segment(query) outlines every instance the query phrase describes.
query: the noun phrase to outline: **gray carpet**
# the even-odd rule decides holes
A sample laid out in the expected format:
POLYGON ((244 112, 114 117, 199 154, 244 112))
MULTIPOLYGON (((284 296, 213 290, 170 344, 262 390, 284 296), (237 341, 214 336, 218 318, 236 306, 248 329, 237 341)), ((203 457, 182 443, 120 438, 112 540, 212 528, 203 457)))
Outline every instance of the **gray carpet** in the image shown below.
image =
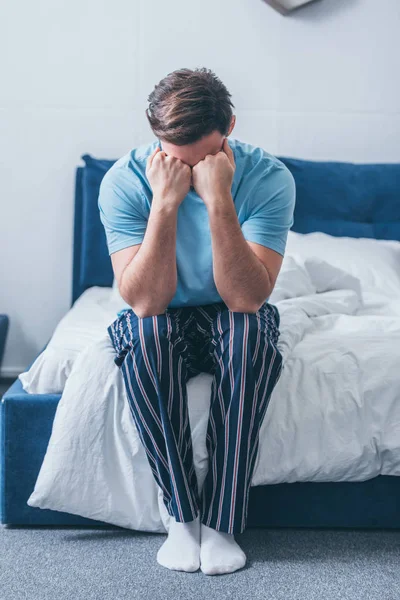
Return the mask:
POLYGON ((156 562, 156 552, 167 536, 163 534, 131 531, 123 529, 99 529, 60 527, 23 527, 2 525, 0 529, 0 600, 59 600, 68 599, 103 600, 136 599, 167 600, 178 598, 194 600, 201 599, 216 600, 229 598, 273 600, 400 600, 400 530, 250 529, 235 537, 247 554, 247 564, 243 569, 227 575, 206 576, 199 570, 195 574, 167 570, 156 562))
MULTIPOLYGON (((193 573, 170 571, 157 563, 155 554, 167 535, 118 529, 97 529, 61 527, 13 527, 2 525, 0 529, 0 600, 97 600, 148 599, 152 600, 197 599, 217 600, 229 598, 255 600, 400 600, 400 531, 385 530, 269 529, 249 529, 236 537, 248 557, 246 567, 234 573, 220 576, 206 576, 200 571, 193 573)), ((0 397, 12 382, 8 381, 0 384, 0 397)))

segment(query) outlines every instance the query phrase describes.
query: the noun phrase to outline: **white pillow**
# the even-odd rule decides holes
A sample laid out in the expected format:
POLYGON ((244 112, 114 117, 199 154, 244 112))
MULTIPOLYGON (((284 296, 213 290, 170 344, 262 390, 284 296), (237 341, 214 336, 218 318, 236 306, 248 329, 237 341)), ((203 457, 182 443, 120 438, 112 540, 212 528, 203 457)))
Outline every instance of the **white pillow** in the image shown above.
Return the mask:
POLYGON ((339 268, 353 276, 359 278, 362 291, 375 292, 389 296, 400 296, 400 242, 365 238, 337 237, 320 232, 315 232, 304 234, 289 231, 286 248, 287 253, 300 255, 304 259, 317 257, 339 268))
POLYGON ((302 257, 300 253, 293 253, 293 249, 286 250, 280 271, 277 278, 274 288, 269 299, 269 303, 276 303, 291 298, 296 298, 300 296, 306 296, 322 292, 344 288, 353 290, 361 297, 361 291, 360 280, 346 271, 333 265, 317 256, 302 257))
POLYGON ((281 268, 270 296, 268 302, 274 304, 280 301, 290 298, 308 295, 316 292, 316 288, 312 281, 301 257, 286 253, 283 259, 281 268))
POLYGON ((113 291, 110 287, 102 287, 94 286, 84 291, 57 325, 47 346, 36 359, 29 369, 19 375, 24 391, 33 394, 39 394, 62 393, 68 376, 79 353, 95 340, 103 336, 106 329, 117 317, 117 313, 121 307, 119 301, 112 297, 113 291))

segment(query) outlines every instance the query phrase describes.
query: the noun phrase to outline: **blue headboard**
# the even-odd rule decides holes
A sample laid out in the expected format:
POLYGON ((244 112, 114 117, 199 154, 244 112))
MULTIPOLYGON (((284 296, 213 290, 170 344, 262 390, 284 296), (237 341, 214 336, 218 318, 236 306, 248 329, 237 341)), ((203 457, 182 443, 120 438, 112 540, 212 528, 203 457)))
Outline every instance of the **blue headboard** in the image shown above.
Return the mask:
POLYGON ((113 282, 113 272, 110 258, 108 252, 104 228, 100 220, 98 205, 98 196, 101 179, 116 160, 98 160, 86 154, 81 157, 85 161, 85 166, 76 168, 75 193, 74 231, 73 264, 73 280, 71 305, 88 287, 97 286, 111 287, 113 282))
MULTIPOLYGON (((292 230, 301 233, 319 231, 336 236, 362 237, 382 239, 400 240, 400 164, 360 164, 336 162, 309 161, 279 156, 293 174, 296 184, 296 203, 292 230)), ((72 304, 90 286, 112 286, 113 274, 103 226, 100 220, 97 201, 101 179, 116 160, 96 159, 86 153, 81 157, 85 163, 85 167, 78 167, 76 172, 74 230, 72 304)))

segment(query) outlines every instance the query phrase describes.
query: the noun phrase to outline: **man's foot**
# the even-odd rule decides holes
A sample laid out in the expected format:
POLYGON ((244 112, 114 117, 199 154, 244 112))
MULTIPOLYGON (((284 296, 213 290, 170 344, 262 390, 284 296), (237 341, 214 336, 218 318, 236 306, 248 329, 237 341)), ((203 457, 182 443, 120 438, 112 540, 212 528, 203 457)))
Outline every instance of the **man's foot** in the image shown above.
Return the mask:
POLYGON ((157 556, 157 562, 163 566, 173 570, 178 570, 190 572, 197 571, 200 565, 200 520, 198 515, 196 519, 186 523, 177 522, 175 518, 171 517, 167 540, 163 544, 158 551, 157 556))
POLYGON ((200 569, 207 575, 222 574, 229 573, 241 568, 246 564, 246 555, 236 542, 233 534, 231 534, 215 530, 201 523, 200 569))

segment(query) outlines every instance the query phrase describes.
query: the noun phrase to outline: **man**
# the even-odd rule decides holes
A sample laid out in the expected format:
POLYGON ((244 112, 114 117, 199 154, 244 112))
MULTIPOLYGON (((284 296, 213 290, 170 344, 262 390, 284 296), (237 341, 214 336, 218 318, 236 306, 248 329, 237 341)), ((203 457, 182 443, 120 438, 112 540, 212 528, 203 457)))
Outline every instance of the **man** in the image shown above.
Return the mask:
POLYGON ((99 209, 118 286, 125 305, 107 331, 116 350, 115 364, 122 370, 131 410, 153 474, 163 493, 163 501, 171 517, 167 539, 158 551, 156 560, 166 568, 212 574, 232 572, 244 566, 247 558, 233 536, 245 530, 249 490, 258 449, 259 431, 273 389, 282 371, 282 356, 277 347, 280 319, 277 308, 267 302, 281 267, 288 231, 292 225, 295 199, 294 179, 285 165, 262 149, 228 137, 236 123, 228 90, 208 68, 195 69, 181 69, 168 74, 151 92, 146 116, 158 141, 135 149, 118 160, 106 174, 100 186, 99 209), (196 480, 187 404, 186 381, 202 371, 213 374, 211 401, 206 441, 210 466, 201 491, 196 480))

